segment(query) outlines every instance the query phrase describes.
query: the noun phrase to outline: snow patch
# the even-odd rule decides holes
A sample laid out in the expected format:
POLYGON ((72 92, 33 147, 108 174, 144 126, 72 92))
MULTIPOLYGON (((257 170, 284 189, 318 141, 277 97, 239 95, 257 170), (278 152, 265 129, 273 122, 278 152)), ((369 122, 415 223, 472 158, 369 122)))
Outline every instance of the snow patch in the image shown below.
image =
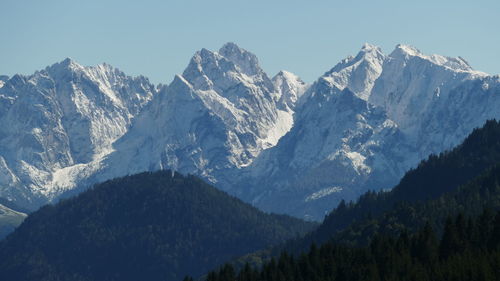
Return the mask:
POLYGON ((366 173, 370 173, 371 169, 370 167, 365 164, 366 157, 361 154, 358 152, 347 152, 346 155, 351 161, 358 174, 366 173))
POLYGON ((275 146, 278 142, 286 133, 290 131, 293 126, 293 114, 290 112, 278 110, 277 115, 278 115, 276 119, 275 124, 272 128, 268 133, 267 137, 263 140, 264 142, 264 149, 266 149, 275 146))
POLYGON ((337 186, 333 186, 335 187, 331 187, 325 188, 313 193, 306 197, 304 201, 307 202, 314 201, 312 200, 317 200, 324 197, 334 193, 338 193, 342 191, 343 189, 344 188, 337 186))

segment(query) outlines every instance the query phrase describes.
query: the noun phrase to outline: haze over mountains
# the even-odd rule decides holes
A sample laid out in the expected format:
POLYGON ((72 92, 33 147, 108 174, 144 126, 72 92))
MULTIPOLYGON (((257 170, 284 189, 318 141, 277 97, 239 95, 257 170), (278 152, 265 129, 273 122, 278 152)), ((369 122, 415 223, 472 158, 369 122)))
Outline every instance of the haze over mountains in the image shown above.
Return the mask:
POLYGON ((294 74, 284 71, 271 78, 260 68, 256 56, 230 42, 216 52, 203 49, 195 54, 182 74, 176 76, 170 85, 158 89, 143 77, 131 78, 109 65, 84 67, 69 59, 31 75, 0 79, 0 119, 5 126, 0 127, 0 196, 24 207, 34 209, 68 192, 77 192, 96 182, 143 171, 167 169, 199 175, 219 188, 237 196, 265 210, 320 220, 342 198, 353 199, 369 189, 391 188, 405 172, 431 153, 437 153, 457 145, 475 128, 483 124, 485 120, 500 117, 500 78, 473 70, 464 59, 423 54, 413 47, 399 45, 387 56, 378 47, 366 44, 356 56, 346 58, 309 86, 294 74))

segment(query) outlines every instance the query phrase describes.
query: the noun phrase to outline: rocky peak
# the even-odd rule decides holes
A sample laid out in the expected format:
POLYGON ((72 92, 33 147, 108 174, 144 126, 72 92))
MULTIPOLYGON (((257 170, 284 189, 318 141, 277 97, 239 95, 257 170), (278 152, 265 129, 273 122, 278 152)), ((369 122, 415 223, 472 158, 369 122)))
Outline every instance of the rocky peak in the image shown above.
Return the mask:
POLYGON ((309 86, 308 84, 304 82, 301 78, 294 74, 290 72, 282 70, 276 75, 271 79, 278 94, 277 98, 279 106, 284 110, 293 110, 297 104, 299 100, 303 95, 309 86))
POLYGON ((326 80, 340 89, 347 88, 359 97, 365 100, 368 100, 375 81, 379 76, 382 71, 382 66, 386 57, 379 47, 365 43, 355 57, 349 56, 323 75, 322 79, 326 80))
MULTIPOLYGON (((474 70, 466 60, 460 57, 456 57, 456 58, 433 54, 431 55, 426 55, 416 48, 410 45, 398 44, 393 52, 389 56, 391 60, 407 61, 411 59, 417 58, 426 61, 435 65, 447 68, 453 71, 462 72, 468 72, 476 74, 482 74, 479 72, 474 70)), ((485 75, 487 74, 481 73, 485 75)))
POLYGON ((262 74, 263 70, 260 68, 258 60, 256 56, 252 53, 244 49, 239 47, 234 43, 229 42, 222 46, 219 51, 219 54, 225 57, 234 63, 240 70, 242 72, 247 75, 251 76, 258 75, 262 74))

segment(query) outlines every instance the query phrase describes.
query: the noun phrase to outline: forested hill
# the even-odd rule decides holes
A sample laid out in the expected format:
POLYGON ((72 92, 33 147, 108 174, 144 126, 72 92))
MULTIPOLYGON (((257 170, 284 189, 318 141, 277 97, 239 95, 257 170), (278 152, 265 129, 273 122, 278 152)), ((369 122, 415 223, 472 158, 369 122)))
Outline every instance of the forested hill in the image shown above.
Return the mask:
POLYGON ((476 129, 465 139, 463 143, 452 150, 438 155, 432 155, 426 160, 421 162, 418 167, 408 172, 397 185, 389 192, 368 192, 361 196, 356 203, 347 203, 343 202, 328 215, 320 226, 306 237, 289 246, 297 252, 307 249, 313 241, 320 244, 331 239, 342 231, 342 240, 349 243, 369 240, 371 235, 384 229, 379 223, 385 221, 393 234, 404 228, 420 227, 424 220, 424 212, 426 217, 434 216, 434 220, 443 219, 448 214, 452 215, 461 210, 475 214, 480 211, 485 204, 500 206, 500 191, 497 186, 481 179, 481 175, 491 180, 498 180, 500 169, 495 165, 500 164, 500 123, 494 120, 488 121, 482 128, 476 129), (464 205, 474 205, 475 209, 464 210, 464 205))
MULTIPOLYGON (((281 280, 294 281, 321 281, 325 280, 354 281, 411 280, 417 281, 432 280, 441 281, 464 280, 493 281, 500 280, 500 211, 495 215, 485 210, 478 218, 468 218, 461 214, 447 219, 443 234, 439 236, 428 223, 415 234, 401 233, 398 238, 382 235, 376 235, 369 245, 364 247, 350 247, 327 242, 320 247, 313 245, 308 252, 297 257, 284 252, 278 259, 273 259, 265 264, 259 269, 251 268, 248 264, 238 273, 232 265, 226 265, 219 270, 209 273, 206 281, 232 281, 236 280, 253 281, 277 281, 281 280)), ((188 276, 184 281, 193 281, 188 276)))
POLYGON ((311 230, 314 225, 291 217, 266 214, 245 203, 222 192, 193 176, 184 176, 167 171, 151 173, 144 173, 112 180, 98 185, 74 198, 67 199, 53 206, 47 205, 29 216, 20 227, 0 244, 0 280, 178 280, 188 273, 197 276, 232 258, 278 243, 311 230))

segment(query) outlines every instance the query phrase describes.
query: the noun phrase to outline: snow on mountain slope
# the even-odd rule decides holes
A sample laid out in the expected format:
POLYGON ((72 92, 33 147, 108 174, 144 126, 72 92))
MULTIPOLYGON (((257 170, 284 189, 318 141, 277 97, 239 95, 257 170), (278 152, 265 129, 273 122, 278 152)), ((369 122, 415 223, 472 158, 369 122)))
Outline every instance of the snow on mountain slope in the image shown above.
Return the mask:
POLYGON ((428 110, 435 104, 437 100, 447 99, 451 91, 464 81, 476 79, 487 76, 487 74, 475 71, 461 58, 450 58, 436 55, 426 56, 416 49, 412 47, 403 45, 398 45, 394 51, 389 55, 383 66, 383 71, 376 83, 370 97, 369 102, 382 107, 388 112, 389 116, 407 130, 412 130, 416 125, 413 121, 425 115, 428 110))
POLYGON ((290 72, 282 70, 276 75, 272 79, 275 88, 278 93, 278 107, 283 110, 289 112, 294 110, 299 100, 308 89, 309 85, 303 81, 296 75, 290 72))
POLYGON ((355 57, 350 56, 339 63, 329 71, 323 75, 322 79, 327 80, 339 89, 347 88, 363 100, 368 100, 375 82, 381 73, 382 71, 382 64, 384 63, 385 57, 380 48, 366 43, 355 57))
POLYGON ((74 174, 84 166, 97 160, 112 150, 111 144, 125 133, 133 117, 152 97, 155 90, 145 77, 131 78, 106 64, 93 67, 83 67, 69 58, 30 76, 16 75, 7 81, 0 91, 0 119, 2 124, 10 124, 0 128, 0 196, 13 200, 19 205, 26 207, 35 207, 58 195, 76 179, 69 176, 71 169, 74 174))
POLYGON ((485 120, 500 117, 500 98, 495 78, 486 74, 472 69, 463 58, 452 58, 436 55, 425 55, 412 46, 398 45, 384 63, 382 73, 374 86, 369 102, 385 109, 389 117, 396 122, 405 133, 410 144, 414 147, 416 154, 413 163, 432 153, 438 153, 456 145, 471 132, 473 128, 481 126, 485 120), (491 89, 482 85, 494 85, 491 89))
POLYGON ((339 89, 328 73, 310 87, 307 93, 308 98, 295 115, 296 123, 290 132, 281 139, 277 146, 263 152, 251 166, 246 169, 247 174, 241 183, 235 184, 243 189, 239 195, 267 211, 281 212, 312 219, 320 219, 332 206, 332 202, 338 201, 344 198, 354 199, 368 183, 374 188, 382 188, 394 183, 393 178, 402 173, 394 162, 401 158, 405 150, 405 145, 396 145, 402 137, 397 125, 389 120, 382 109, 372 106, 347 88, 339 89))
POLYGON ((460 143, 474 128, 482 125, 487 119, 500 118, 500 87, 498 76, 491 76, 474 70, 461 58, 450 58, 437 55, 427 56, 410 46, 400 45, 388 56, 383 55, 378 47, 365 45, 357 56, 348 58, 340 63, 318 80, 304 95, 304 101, 296 111, 294 127, 276 146, 263 152, 250 167, 245 169, 243 180, 236 185, 242 187, 239 195, 267 211, 282 212, 314 219, 319 219, 342 199, 353 200, 368 189, 382 189, 392 187, 405 172, 432 153, 439 153, 460 143))
POLYGON ((182 75, 177 75, 172 83, 163 89, 151 103, 136 119, 129 132, 115 144, 115 151, 104 162, 106 168, 95 176, 91 181, 98 181, 141 171, 171 168, 183 173, 197 174, 225 189, 229 189, 228 178, 232 169, 239 169, 249 165, 264 149, 274 146, 282 136, 290 130, 293 124, 293 108, 306 85, 295 76, 289 73, 284 78, 284 73, 276 79, 283 88, 276 89, 273 83, 259 66, 257 58, 253 54, 229 42, 216 52, 203 49, 195 54, 182 75))
POLYGON ((500 118, 500 78, 473 70, 464 59, 424 54, 410 46, 400 45, 388 56, 377 47, 366 43, 355 57, 347 57, 310 86, 291 73, 282 71, 270 79, 260 67, 256 56, 232 43, 228 43, 216 52, 203 49, 194 55, 185 71, 157 93, 144 77, 133 79, 107 65, 83 68, 70 59, 29 76, 13 76, 0 89, 0 121, 10 125, 0 128, 0 196, 15 200, 17 204, 33 207, 51 200, 67 191, 76 192, 99 181, 147 170, 170 169, 201 176, 221 188, 266 210, 319 220, 342 199, 354 199, 368 189, 384 189, 392 187, 405 172, 431 153, 438 153, 457 144, 475 128, 492 118, 500 118))
POLYGON ((4 75, 0 75, 0 88, 2 88, 7 80, 9 79, 9 77, 4 75))

